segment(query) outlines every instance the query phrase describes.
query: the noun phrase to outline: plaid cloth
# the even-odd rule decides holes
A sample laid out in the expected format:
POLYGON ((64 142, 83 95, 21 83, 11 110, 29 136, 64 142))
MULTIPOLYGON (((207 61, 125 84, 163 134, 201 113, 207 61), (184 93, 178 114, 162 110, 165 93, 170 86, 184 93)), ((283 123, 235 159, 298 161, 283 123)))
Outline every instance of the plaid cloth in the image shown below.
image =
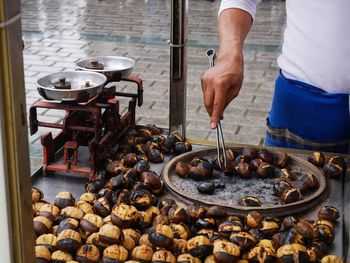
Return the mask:
POLYGON ((303 82, 287 79, 281 72, 275 83, 275 92, 271 109, 267 123, 267 128, 265 145, 270 146, 333 152, 346 153, 350 153, 350 125, 349 102, 349 95, 345 94, 329 94, 318 88, 303 82))

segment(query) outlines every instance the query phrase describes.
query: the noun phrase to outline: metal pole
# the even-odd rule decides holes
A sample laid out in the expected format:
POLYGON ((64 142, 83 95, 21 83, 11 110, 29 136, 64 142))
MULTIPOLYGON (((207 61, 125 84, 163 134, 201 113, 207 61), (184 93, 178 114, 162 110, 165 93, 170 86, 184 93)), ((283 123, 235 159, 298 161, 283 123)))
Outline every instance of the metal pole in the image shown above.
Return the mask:
POLYGON ((169 43, 170 47, 170 86, 169 129, 170 133, 175 131, 179 133, 184 137, 186 136, 186 97, 187 75, 187 48, 188 26, 188 0, 171 0, 172 7, 171 16, 171 35, 169 43))
POLYGON ((10 239, 10 261, 4 260, 7 262, 35 262, 34 248, 35 242, 34 236, 32 203, 31 194, 31 183, 29 163, 29 154, 26 111, 22 47, 22 42, 20 12, 20 0, 0 0, 0 56, 1 60, 0 69, 0 104, 1 152, 3 174, 1 174, 6 194, 6 199, 1 199, 2 206, 7 206, 8 231, 10 239))

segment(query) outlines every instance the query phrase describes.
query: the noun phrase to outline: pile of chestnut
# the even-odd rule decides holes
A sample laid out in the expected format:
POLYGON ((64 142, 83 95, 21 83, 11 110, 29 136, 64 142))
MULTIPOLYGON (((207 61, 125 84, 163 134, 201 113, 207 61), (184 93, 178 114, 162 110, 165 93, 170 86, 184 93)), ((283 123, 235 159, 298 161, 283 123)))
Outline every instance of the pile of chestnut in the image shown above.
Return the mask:
POLYGON ((328 177, 333 178, 340 178, 346 173, 347 169, 347 167, 346 162, 344 158, 340 156, 334 156, 330 158, 327 160, 324 155, 320 152, 313 152, 308 156, 307 160, 311 163, 318 167, 323 169, 324 172, 328 177))
MULTIPOLYGON (((318 181, 315 175, 311 173, 307 173, 297 177, 287 166, 290 157, 287 153, 278 151, 270 151, 266 149, 259 150, 251 147, 244 147, 241 152, 235 151, 231 149, 226 150, 227 163, 225 167, 223 161, 216 158, 209 160, 205 158, 195 158, 188 163, 181 162, 177 163, 175 169, 178 175, 184 178, 189 177, 202 182, 197 187, 199 192, 205 194, 213 194, 216 188, 224 187, 218 179, 213 180, 213 174, 214 170, 220 171, 226 176, 237 176, 248 179, 255 176, 263 179, 270 178, 276 178, 272 180, 274 194, 280 197, 283 203, 290 203, 298 201, 302 199, 304 194, 317 188, 318 186, 318 181)), ((247 206, 256 207, 261 206, 260 200, 254 196, 247 196, 238 201, 241 206, 247 206)))
POLYGON ((34 218, 34 228, 37 239, 35 249, 37 262, 102 262, 107 263, 124 262, 185 263, 192 262, 197 263, 274 262, 343 262, 341 258, 326 253, 333 241, 336 222, 340 215, 338 210, 331 206, 325 206, 320 209, 317 221, 300 219, 290 216, 283 218, 264 218, 256 211, 252 211, 244 217, 239 217, 227 214, 225 209, 215 206, 208 209, 194 204, 187 207, 181 207, 173 199, 165 199, 156 202, 148 196, 129 196, 123 192, 120 193, 121 197, 113 202, 105 190, 97 193, 86 192, 82 194, 77 201, 70 192, 58 192, 53 203, 44 202, 44 194, 39 189, 33 188, 32 195, 34 218))

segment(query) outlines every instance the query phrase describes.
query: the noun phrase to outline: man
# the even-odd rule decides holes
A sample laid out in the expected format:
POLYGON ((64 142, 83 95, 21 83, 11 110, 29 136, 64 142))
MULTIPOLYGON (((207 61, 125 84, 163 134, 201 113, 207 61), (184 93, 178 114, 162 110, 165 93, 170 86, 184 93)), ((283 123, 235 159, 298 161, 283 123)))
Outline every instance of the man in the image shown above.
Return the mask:
MULTIPOLYGON (((278 59, 278 64, 281 70, 275 84, 274 96, 269 116, 267 122, 266 145, 270 146, 298 148, 325 151, 348 152, 350 143, 350 122, 349 105, 350 83, 350 26, 349 22, 350 0, 286 0, 287 26, 284 35, 284 41, 281 54, 278 59)), ((217 57, 215 67, 211 68, 202 77, 202 86, 205 106, 211 119, 211 128, 215 128, 219 120, 223 117, 224 109, 239 93, 243 79, 243 43, 252 25, 259 0, 222 0, 219 13, 219 53, 217 57)))

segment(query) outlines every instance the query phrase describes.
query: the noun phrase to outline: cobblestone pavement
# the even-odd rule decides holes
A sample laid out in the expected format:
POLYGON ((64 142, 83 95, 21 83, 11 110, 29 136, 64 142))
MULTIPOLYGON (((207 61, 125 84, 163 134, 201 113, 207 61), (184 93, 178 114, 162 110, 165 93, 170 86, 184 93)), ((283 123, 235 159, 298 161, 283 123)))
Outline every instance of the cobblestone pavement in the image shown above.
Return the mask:
MULTIPOLYGON (((40 98, 35 85, 37 79, 48 74, 64 70, 74 69, 74 63, 78 60, 93 55, 118 55, 132 58, 137 62, 133 73, 144 79, 144 104, 137 112, 137 120, 139 124, 153 123, 162 127, 168 127, 169 75, 169 49, 167 42, 169 35, 171 8, 169 0, 105 0, 101 1, 91 0, 25 0, 22 4, 22 27, 25 46, 24 58, 27 107, 40 98)), ((266 0, 259 5, 255 23, 247 39, 244 52, 245 58, 245 78, 240 96, 226 109, 224 124, 225 141, 254 144, 263 144, 265 133, 265 121, 271 102, 274 80, 278 71, 276 61, 280 48, 285 20, 285 9, 284 2, 279 0, 266 0)), ((208 48, 218 48, 217 37, 217 13, 220 1, 211 2, 204 0, 189 0, 189 31, 187 105, 187 137, 214 140, 216 134, 209 129, 209 119, 202 103, 202 96, 199 77, 206 71, 208 64, 205 52, 208 48)), ((42 148, 39 135, 49 130, 40 128, 37 134, 29 137, 32 166, 32 172, 39 167, 41 162, 42 148)), ((42 110, 38 112, 40 120, 58 122, 62 121, 62 112, 51 110, 42 110)), ((119 83, 118 89, 126 90, 130 87, 123 83, 119 83)))

